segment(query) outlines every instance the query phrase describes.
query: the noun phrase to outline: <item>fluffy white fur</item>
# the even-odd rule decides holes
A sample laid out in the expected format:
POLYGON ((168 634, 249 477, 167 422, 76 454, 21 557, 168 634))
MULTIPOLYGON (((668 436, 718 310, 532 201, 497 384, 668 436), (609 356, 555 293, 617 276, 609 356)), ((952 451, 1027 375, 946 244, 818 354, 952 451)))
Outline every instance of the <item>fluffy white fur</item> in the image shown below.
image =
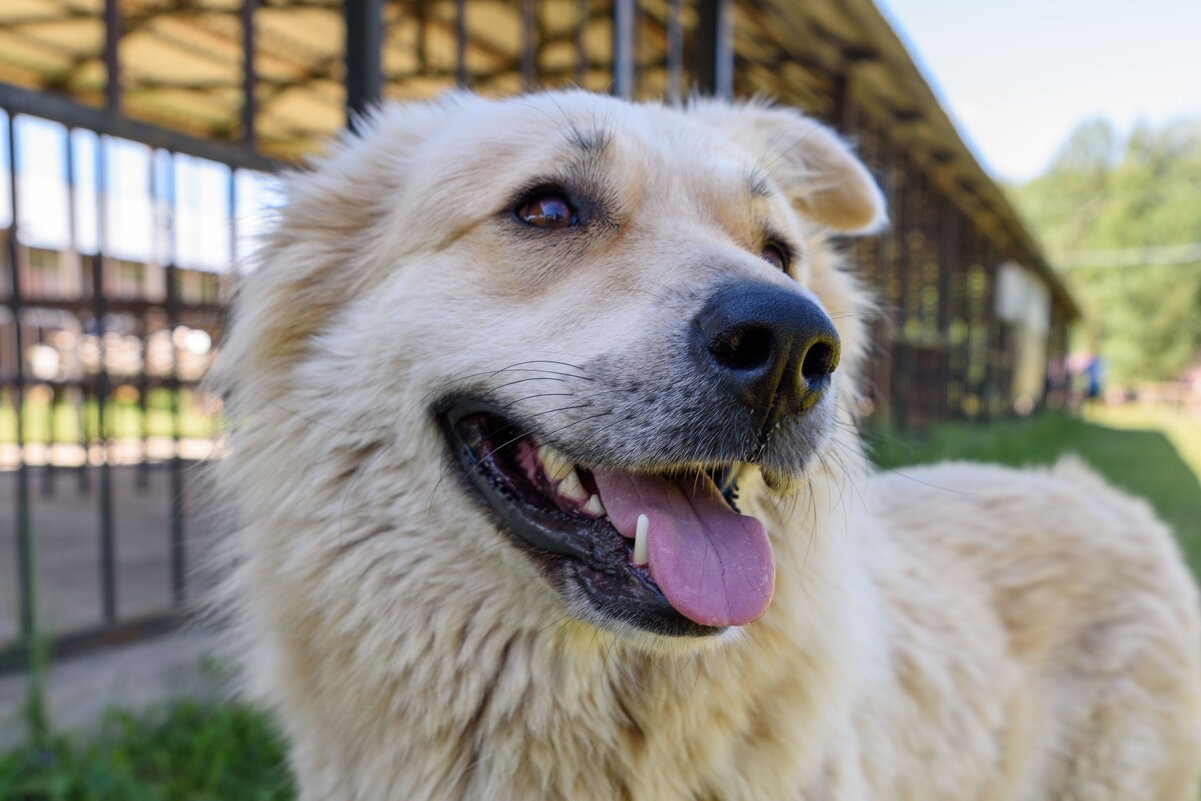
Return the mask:
MULTIPOLYGON (((1035 799, 1192 801, 1201 770, 1201 670, 1196 592, 1168 532, 1141 502, 1125 497, 1075 463, 1030 472, 955 463, 878 476, 870 472, 850 415, 864 339, 865 295, 831 257, 822 231, 866 229, 883 218, 879 194, 867 173, 830 132, 793 112, 712 102, 675 110, 573 92, 493 101, 460 94, 431 103, 388 107, 309 170, 289 176, 287 205, 240 297, 218 375, 235 426, 220 473, 243 529, 233 543, 239 565, 229 584, 253 689, 273 705, 291 743, 291 759, 304 801, 450 799, 873 799, 1031 801, 1035 799), (836 419, 801 477, 775 490, 748 478, 740 504, 767 524, 777 562, 776 597, 760 621, 697 644, 599 627, 576 617, 496 525, 458 475, 428 407, 444 392, 482 383, 552 429, 562 400, 500 384, 540 376, 517 365, 543 359, 578 365, 664 337, 691 316, 696 294, 729 274, 802 285, 828 309, 843 339, 836 419), (505 206, 512 193, 565 158, 581 137, 605 152, 603 176, 619 212, 616 227, 561 260, 515 236, 505 206), (767 176, 771 194, 757 209, 808 248, 786 277, 755 256, 743 189, 748 169, 767 176)), ((653 375, 672 355, 656 351, 638 369, 653 375)))

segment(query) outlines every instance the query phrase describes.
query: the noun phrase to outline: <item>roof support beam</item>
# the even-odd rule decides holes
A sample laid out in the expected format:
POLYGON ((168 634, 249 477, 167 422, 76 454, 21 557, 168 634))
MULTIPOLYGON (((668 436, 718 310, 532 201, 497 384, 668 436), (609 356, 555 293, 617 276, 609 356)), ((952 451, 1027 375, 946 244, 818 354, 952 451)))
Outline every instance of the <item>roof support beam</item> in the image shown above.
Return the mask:
POLYGON ((119 57, 119 48, 122 31, 122 23, 119 0, 105 0, 105 11, 104 15, 105 33, 106 95, 107 109, 112 113, 119 113, 121 108, 121 79, 119 57))
POLYGON ((635 18, 634 0, 614 0, 613 41, 613 94, 621 99, 632 99, 634 95, 634 54, 635 18))
POLYGON ((357 127, 357 118, 366 112, 382 98, 382 74, 381 61, 383 37, 383 0, 345 0, 346 34, 345 58, 346 64, 346 97, 348 126, 353 130, 357 127))
POLYGON ((255 147, 255 122, 257 114, 256 95, 257 74, 255 62, 256 45, 255 38, 255 13, 259 0, 243 0, 241 13, 242 31, 243 77, 242 87, 243 93, 243 103, 241 111, 242 132, 242 141, 249 148, 255 147))
POLYGON ((734 49, 730 0, 702 0, 698 3, 697 50, 696 78, 699 88, 702 92, 726 99, 732 99, 734 88, 734 49))

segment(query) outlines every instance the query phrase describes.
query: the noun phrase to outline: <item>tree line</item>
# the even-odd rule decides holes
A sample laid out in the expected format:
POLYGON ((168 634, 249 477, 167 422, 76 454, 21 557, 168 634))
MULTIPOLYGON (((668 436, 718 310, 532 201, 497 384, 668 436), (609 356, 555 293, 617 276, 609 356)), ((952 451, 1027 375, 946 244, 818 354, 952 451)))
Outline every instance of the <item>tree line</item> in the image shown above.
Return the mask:
POLYGON ((1175 379, 1201 358, 1201 119, 1172 121, 1158 126, 1140 122, 1123 137, 1107 119, 1085 120, 1074 129, 1042 175, 1022 185, 1009 187, 1015 203, 1042 243, 1052 264, 1063 270, 1066 281, 1084 311, 1084 320, 1077 324, 1072 343, 1073 351, 1096 350, 1107 362, 1112 382, 1127 385, 1175 379))

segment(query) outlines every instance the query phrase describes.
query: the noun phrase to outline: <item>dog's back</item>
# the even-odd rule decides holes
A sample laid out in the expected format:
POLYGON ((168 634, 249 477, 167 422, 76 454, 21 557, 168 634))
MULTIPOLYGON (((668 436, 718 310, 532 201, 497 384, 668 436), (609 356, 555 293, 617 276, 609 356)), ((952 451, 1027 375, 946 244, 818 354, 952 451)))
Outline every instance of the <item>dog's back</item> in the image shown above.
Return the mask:
MULTIPOLYGON (((1073 457, 1048 470, 1018 470, 956 462, 889 473, 874 478, 869 493, 906 568, 885 561, 875 563, 878 580, 891 590, 894 610, 916 634, 898 639, 899 686, 920 699, 917 706, 930 712, 966 702, 959 714, 996 705, 998 789, 993 798, 1194 799, 1201 770, 1201 629, 1196 588, 1172 536, 1145 503, 1115 491, 1073 457), (924 647, 922 629, 942 628, 936 653, 924 647), (922 620, 934 607, 912 608, 916 598, 926 597, 938 609, 936 618, 922 620), (946 673, 947 652, 952 651, 960 673, 946 673), (944 695, 935 674, 955 688, 944 695)), ((934 763, 952 760, 957 744, 934 763)))

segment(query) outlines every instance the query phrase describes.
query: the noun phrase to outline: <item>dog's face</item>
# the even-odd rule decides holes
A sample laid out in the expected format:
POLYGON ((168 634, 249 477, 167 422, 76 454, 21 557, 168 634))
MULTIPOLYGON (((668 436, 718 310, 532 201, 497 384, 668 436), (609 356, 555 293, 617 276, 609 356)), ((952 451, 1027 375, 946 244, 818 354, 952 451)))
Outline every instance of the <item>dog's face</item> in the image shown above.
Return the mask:
POLYGON ((323 424, 345 431, 379 430, 410 471, 425 470, 428 505, 466 510, 438 535, 468 537, 474 545, 498 543, 536 571, 573 615, 607 628, 673 637, 709 635, 759 618, 772 600, 774 565, 769 532, 751 512, 759 494, 790 493, 835 437, 843 436, 861 343, 859 294, 822 247, 822 232, 866 230, 882 217, 880 194, 866 172, 829 131, 792 112, 712 102, 680 110, 630 104, 582 93, 559 93, 495 102, 458 94, 434 104, 386 109, 360 139, 349 139, 312 174, 293 179, 282 222, 249 289, 232 346, 281 403, 324 408, 323 424))

